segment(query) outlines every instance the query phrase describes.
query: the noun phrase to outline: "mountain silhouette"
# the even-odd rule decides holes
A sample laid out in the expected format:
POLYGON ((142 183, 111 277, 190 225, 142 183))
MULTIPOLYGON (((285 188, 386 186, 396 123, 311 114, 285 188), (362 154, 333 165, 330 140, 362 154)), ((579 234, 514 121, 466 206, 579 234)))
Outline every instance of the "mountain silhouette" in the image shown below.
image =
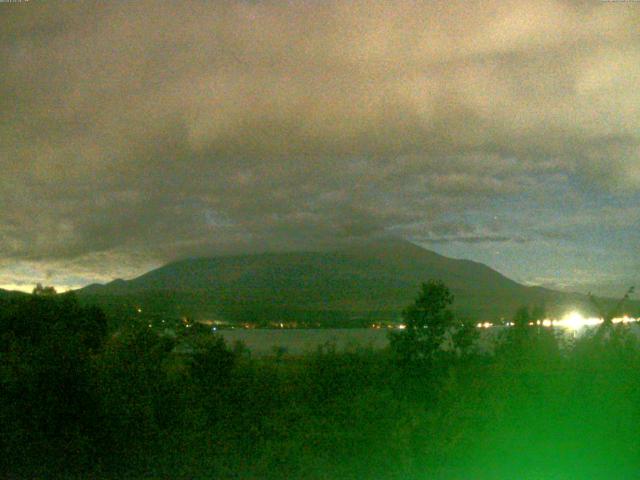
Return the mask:
POLYGON ((199 317, 215 317, 228 320, 279 319, 333 319, 337 321, 352 319, 398 319, 401 311, 413 300, 421 283, 431 279, 442 280, 455 294, 454 309, 460 317, 492 321, 511 318, 520 305, 545 305, 550 312, 560 314, 568 308, 591 309, 586 296, 519 284, 481 263, 446 257, 403 240, 378 240, 358 243, 333 250, 310 252, 269 253, 186 259, 170 263, 131 280, 116 280, 104 285, 93 284, 78 291, 79 296, 104 304, 142 305, 158 313, 199 317))

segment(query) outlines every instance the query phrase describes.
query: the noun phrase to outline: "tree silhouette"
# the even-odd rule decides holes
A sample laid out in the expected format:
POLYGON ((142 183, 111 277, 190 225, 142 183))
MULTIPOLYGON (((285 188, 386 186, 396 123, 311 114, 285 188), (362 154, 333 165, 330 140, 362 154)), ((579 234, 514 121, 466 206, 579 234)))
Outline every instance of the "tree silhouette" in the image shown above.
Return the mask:
POLYGON ((40 283, 37 283, 37 284, 33 290, 33 295, 43 296, 47 296, 56 295, 57 292, 53 286, 44 286, 40 283))
POLYGON ((527 306, 520 306, 516 312, 513 319, 514 326, 519 329, 528 327, 530 322, 532 321, 532 317, 527 306))
MULTIPOLYGON (((418 298, 401 313, 406 327, 398 332, 392 332, 390 337, 391 347, 401 365, 418 364, 432 365, 442 358, 443 348, 448 334, 452 336, 451 341, 455 343, 456 333, 464 330, 464 326, 455 321, 454 313, 449 308, 455 298, 446 285, 440 281, 431 280, 422 284, 418 298)), ((449 350, 450 351, 456 348, 454 344, 449 350)))
POLYGON ((530 317, 531 315, 531 320, 536 322, 541 321, 545 319, 547 315, 545 306, 543 304, 539 304, 532 307, 530 317))
POLYGON ((588 294, 590 300, 592 304, 596 309, 603 320, 602 326, 605 327, 612 325, 612 320, 621 314, 622 308, 625 303, 630 299, 630 295, 634 293, 635 287, 631 286, 624 295, 617 303, 612 309, 608 310, 604 309, 602 305, 592 293, 588 294))

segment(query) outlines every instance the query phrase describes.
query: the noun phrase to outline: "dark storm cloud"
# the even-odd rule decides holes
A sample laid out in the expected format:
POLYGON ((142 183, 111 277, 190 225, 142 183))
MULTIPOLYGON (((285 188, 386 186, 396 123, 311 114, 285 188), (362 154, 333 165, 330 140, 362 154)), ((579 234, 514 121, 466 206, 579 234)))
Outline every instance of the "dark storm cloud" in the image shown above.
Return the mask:
POLYGON ((32 265, 70 265, 84 274, 100 265, 105 275, 126 258, 142 255, 149 262, 214 251, 300 248, 397 231, 411 225, 424 225, 415 238, 514 240, 523 235, 475 224, 464 235, 436 233, 443 216, 457 215, 527 190, 543 197, 553 183, 572 181, 567 190, 631 192, 640 190, 640 135, 638 119, 640 68, 640 8, 633 4, 558 1, 420 2, 261 2, 229 1, 174 4, 143 1, 92 5, 61 3, 3 4, 0 39, 3 73, 0 77, 0 159, 1 165, 0 258, 32 265))

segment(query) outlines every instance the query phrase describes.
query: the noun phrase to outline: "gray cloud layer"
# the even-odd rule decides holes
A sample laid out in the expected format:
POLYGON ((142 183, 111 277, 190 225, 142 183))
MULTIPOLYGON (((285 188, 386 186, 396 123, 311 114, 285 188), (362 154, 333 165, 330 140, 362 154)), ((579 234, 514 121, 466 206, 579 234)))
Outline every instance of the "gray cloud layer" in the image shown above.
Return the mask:
POLYGON ((263 248, 296 248, 388 232, 406 232, 429 243, 459 238, 468 243, 528 239, 545 226, 530 224, 531 232, 507 232, 500 224, 463 219, 464 213, 490 207, 495 202, 530 192, 536 202, 581 217, 580 198, 588 191, 634 196, 640 189, 640 89, 640 5, 629 3, 546 1, 386 2, 342 1, 313 2, 227 1, 172 4, 146 1, 89 5, 46 3, 3 4, 1 21, 0 130, 0 256, 5 264, 62 265, 89 276, 79 265, 106 276, 117 271, 123 255, 153 263, 184 255, 263 248))

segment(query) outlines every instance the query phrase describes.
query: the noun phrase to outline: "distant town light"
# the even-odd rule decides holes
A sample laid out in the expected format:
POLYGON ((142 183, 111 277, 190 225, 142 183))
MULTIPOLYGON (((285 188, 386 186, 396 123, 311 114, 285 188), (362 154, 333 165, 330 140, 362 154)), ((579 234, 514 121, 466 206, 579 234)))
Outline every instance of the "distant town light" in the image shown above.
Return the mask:
POLYGON ((623 324, 635 322, 638 320, 629 316, 625 314, 623 317, 620 317, 612 319, 612 322, 615 323, 623 323, 623 324))
POLYGON ((477 323, 476 327, 479 328, 489 328, 493 326, 494 325, 490 322, 484 321, 486 322, 477 323))
MULTIPOLYGON (((576 331, 584 327, 589 327, 598 325, 603 323, 603 319, 594 317, 584 317, 579 311, 571 311, 565 315, 560 319, 554 319, 546 318, 546 319, 528 322, 529 327, 530 326, 559 327, 576 331)), ((626 315, 612 319, 612 323, 616 324, 620 323, 627 324, 640 321, 640 318, 634 318, 626 315)), ((493 323, 484 321, 476 324, 476 328, 480 328, 487 329, 493 327, 493 323)), ((515 322, 505 322, 504 326, 509 327, 513 327, 515 322)))
POLYGON ((556 325, 573 330, 578 330, 584 327, 589 326, 594 326, 599 324, 603 322, 602 319, 593 317, 587 318, 580 313, 576 311, 572 311, 556 322, 555 323, 556 325))

